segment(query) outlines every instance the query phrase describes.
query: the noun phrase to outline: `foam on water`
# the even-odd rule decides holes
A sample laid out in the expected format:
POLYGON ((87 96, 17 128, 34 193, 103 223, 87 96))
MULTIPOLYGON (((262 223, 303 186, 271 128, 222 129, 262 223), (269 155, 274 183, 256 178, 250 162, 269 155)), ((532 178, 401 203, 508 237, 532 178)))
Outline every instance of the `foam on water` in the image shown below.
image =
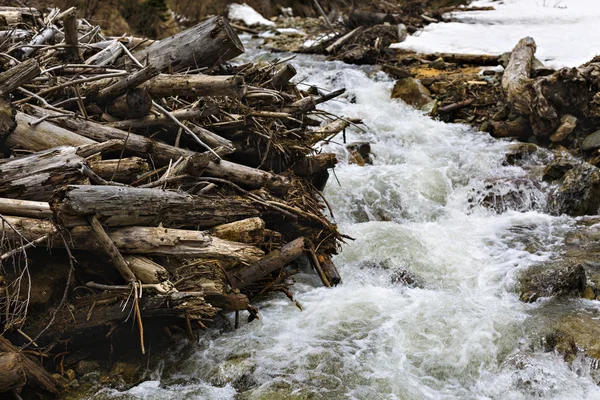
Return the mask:
MULTIPOLYGON (((314 275, 300 274, 292 291, 305 310, 301 313, 285 296, 274 295, 260 304, 261 319, 228 333, 209 332, 197 345, 180 344, 154 379, 125 392, 105 389, 93 398, 258 399, 287 398, 376 399, 527 399, 535 397, 558 399, 600 399, 600 391, 587 372, 574 372, 558 355, 543 352, 531 325, 540 306, 521 303, 514 291, 517 273, 531 264, 555 257, 563 235, 574 223, 568 217, 552 217, 543 213, 543 185, 524 187, 527 199, 536 199, 522 208, 501 213, 485 208, 474 193, 485 191, 490 180, 511 181, 528 178, 526 170, 502 164, 508 143, 492 139, 467 127, 436 122, 388 96, 393 82, 384 75, 364 68, 299 56, 294 62, 300 72, 298 79, 326 88, 348 88, 346 99, 329 102, 324 108, 336 114, 364 119, 367 132, 348 131, 347 140, 368 140, 376 157, 373 166, 360 167, 342 162, 325 190, 341 230, 357 240, 349 241, 335 261, 343 277, 344 285, 331 289, 321 288, 314 275), (391 277, 404 270, 417 281, 410 287, 391 283, 391 277)), ((338 153, 344 161, 347 155, 340 136, 323 148, 338 153)))

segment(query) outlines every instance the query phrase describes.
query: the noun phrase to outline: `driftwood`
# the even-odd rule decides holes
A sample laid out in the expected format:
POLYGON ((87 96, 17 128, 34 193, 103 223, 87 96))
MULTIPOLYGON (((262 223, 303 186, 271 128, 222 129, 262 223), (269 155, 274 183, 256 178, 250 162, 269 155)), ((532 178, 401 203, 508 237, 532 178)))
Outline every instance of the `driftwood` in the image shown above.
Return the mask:
POLYGON ((123 118, 140 118, 149 114, 152 107, 152 99, 145 89, 136 88, 131 90, 125 94, 115 99, 109 104, 106 107, 106 112, 113 116, 123 118))
POLYGON ((143 64, 151 65, 161 71, 171 70, 175 72, 181 71, 187 68, 211 67, 229 60, 244 52, 243 45, 225 18, 221 17, 214 17, 195 26, 168 38, 156 42, 147 48, 134 54, 135 58, 143 64))
POLYGON ((496 66, 500 64, 500 56, 494 55, 466 54, 455 53, 432 53, 428 54, 419 54, 418 57, 426 60, 433 61, 442 58, 446 62, 460 64, 474 65, 487 66, 496 66))
POLYGON ((531 103, 532 101, 530 89, 531 84, 530 75, 532 65, 536 48, 534 40, 529 37, 520 40, 513 50, 507 67, 504 72, 502 79, 502 87, 506 93, 507 101, 516 111, 522 115, 527 115, 531 114, 531 103))
POLYGON ((22 364, 21 355, 17 353, 10 353, 0 352, 0 393, 6 392, 23 387, 27 383, 27 378, 22 364))
POLYGON ((247 267, 232 272, 230 275, 233 287, 241 289, 248 286, 280 268, 282 268, 302 255, 304 248, 304 238, 298 238, 291 242, 286 244, 282 248, 271 252, 258 262, 247 267))
POLYGON ((12 92, 25 83, 29 82, 36 77, 40 75, 41 70, 36 60, 30 59, 0 74, 0 96, 5 96, 12 92))
POLYGON ((236 76, 220 75, 216 76, 204 75, 158 75, 141 86, 153 97, 179 96, 186 97, 209 96, 225 96, 240 97, 243 93, 243 89, 244 81, 242 77, 236 76))

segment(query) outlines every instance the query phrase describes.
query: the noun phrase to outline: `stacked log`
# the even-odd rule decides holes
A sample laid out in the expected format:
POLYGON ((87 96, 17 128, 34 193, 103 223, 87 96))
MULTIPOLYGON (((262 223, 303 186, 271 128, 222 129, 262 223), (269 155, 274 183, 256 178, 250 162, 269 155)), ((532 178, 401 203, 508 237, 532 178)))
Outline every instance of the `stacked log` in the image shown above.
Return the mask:
POLYGON ((30 387, 44 393, 58 390, 52 378, 33 368, 23 350, 35 349, 52 368, 52 354, 62 353, 65 342, 84 334, 84 343, 107 341, 122 322, 134 320, 141 353, 146 350, 144 325, 154 328, 180 326, 186 333, 205 326, 218 313, 248 311, 250 321, 258 316, 250 300, 273 290, 288 293, 295 264, 308 260, 327 287, 342 280, 331 260, 342 238, 335 225, 321 214, 325 206, 319 190, 337 161, 333 154, 315 154, 314 144, 344 129, 350 123, 344 119, 332 120, 321 129, 311 116, 318 105, 344 93, 343 89, 319 97, 300 90, 291 81, 297 70, 287 63, 233 65, 225 63, 243 52, 242 44, 225 19, 218 16, 136 52, 137 39, 105 40, 98 28, 77 21, 74 8, 60 14, 55 10, 42 21, 38 11, 30 10, 44 25, 37 33, 26 31, 3 43, 2 53, 10 56, 0 75, 0 340, 0 372, 0 392, 30 387), (51 274, 58 295, 39 302, 29 295, 38 291, 41 274, 51 274), (61 266, 54 275, 43 266, 57 261, 61 266))

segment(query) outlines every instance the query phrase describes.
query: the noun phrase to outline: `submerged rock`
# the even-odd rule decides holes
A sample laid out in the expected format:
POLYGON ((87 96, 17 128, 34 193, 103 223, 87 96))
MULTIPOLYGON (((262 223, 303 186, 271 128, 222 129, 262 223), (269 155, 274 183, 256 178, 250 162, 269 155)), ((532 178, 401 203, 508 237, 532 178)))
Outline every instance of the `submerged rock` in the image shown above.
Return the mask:
POLYGON ((395 99, 398 98, 411 105, 417 108, 421 108, 431 101, 430 92, 419 80, 412 78, 405 78, 397 81, 392 91, 391 97, 395 99))
POLYGON ((591 151, 600 148, 600 130, 597 131, 587 136, 583 141, 581 145, 582 150, 585 151, 591 151))
POLYGON ((475 191, 470 197, 468 201, 472 204, 478 204, 485 208, 492 210, 499 214, 509 210, 526 211, 534 209, 544 204, 545 200, 539 197, 539 183, 531 179, 515 178, 497 178, 485 180, 485 189, 475 191))
POLYGON ((561 148, 555 151, 553 160, 546 166, 543 175, 543 179, 546 181, 553 181, 561 179, 566 173, 568 171, 574 168, 582 163, 582 161, 577 159, 568 152, 565 148, 561 148))
POLYGON ((600 358, 600 320, 592 315, 581 313, 574 313, 565 316, 560 320, 557 327, 551 333, 546 336, 547 351, 556 351, 563 355, 566 362, 573 362, 578 356, 582 356, 594 359, 597 363, 600 358))
POLYGON ((549 212, 555 215, 566 214, 572 216, 597 215, 600 207, 600 169, 588 163, 582 163, 565 173, 558 187, 550 193, 549 202, 549 212))
POLYGON ((523 273, 520 279, 521 294, 520 297, 523 302, 535 302, 539 297, 569 296, 580 297, 586 288, 586 275, 584 267, 580 264, 567 266, 563 264, 558 264, 551 266, 539 266, 531 268, 523 273))

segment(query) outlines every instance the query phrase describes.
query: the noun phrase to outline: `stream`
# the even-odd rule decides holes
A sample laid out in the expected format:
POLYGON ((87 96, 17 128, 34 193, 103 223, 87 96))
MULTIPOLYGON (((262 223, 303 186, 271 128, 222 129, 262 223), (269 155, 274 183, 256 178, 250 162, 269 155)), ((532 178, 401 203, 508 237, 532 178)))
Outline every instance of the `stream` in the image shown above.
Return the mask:
MULTIPOLYGON (((316 56, 298 55, 292 62, 300 73, 294 80, 329 90, 347 87, 347 95, 321 107, 334 114, 364 119, 364 131, 349 129, 346 134, 346 141, 369 141, 374 157, 374 165, 350 165, 341 134, 323 148, 342 159, 324 190, 342 232, 353 237, 334 260, 344 280, 341 286, 325 289, 314 274, 298 274, 292 291, 305 311, 301 311, 282 294, 273 294, 258 304, 261 319, 227 332, 208 331, 194 345, 184 341, 170 350, 159 367, 148 374, 146 381, 126 391, 104 388, 90 399, 532 399, 600 399, 600 392, 584 359, 565 364, 561 355, 545 351, 543 343, 548 309, 543 302, 525 304, 518 299, 517 275, 529 266, 559 257, 565 233, 575 228, 575 219, 544 214, 545 184, 521 186, 519 206, 499 213, 483 206, 484 195, 490 191, 487 181, 506 182, 491 188, 501 194, 511 189, 514 184, 535 175, 535 159, 529 169, 503 164, 510 142, 496 140, 469 127, 435 121, 389 96, 395 81, 376 69, 326 61, 316 56), (414 281, 410 286, 397 281, 399 276, 410 276, 414 281)), ((271 60, 285 55, 263 54, 247 36, 245 60, 271 60)))

